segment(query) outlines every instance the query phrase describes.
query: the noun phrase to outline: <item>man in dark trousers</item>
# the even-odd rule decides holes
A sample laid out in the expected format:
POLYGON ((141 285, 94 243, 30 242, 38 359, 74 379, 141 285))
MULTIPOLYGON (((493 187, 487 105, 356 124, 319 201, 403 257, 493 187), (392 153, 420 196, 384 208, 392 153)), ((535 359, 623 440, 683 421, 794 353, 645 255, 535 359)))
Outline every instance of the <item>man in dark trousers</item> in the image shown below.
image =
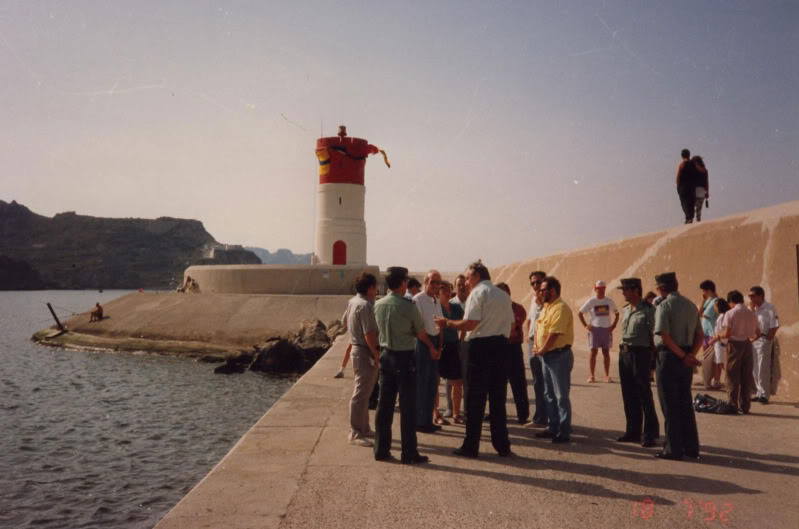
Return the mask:
POLYGON ((427 463, 429 458, 418 453, 416 430, 416 391, 415 348, 417 338, 431 350, 438 352, 425 333, 421 314, 412 300, 406 299, 408 270, 402 267, 389 267, 386 281, 390 293, 375 303, 374 311, 379 333, 379 341, 381 349, 380 362, 379 399, 375 422, 375 442, 374 449, 375 459, 379 461, 391 460, 392 427, 395 404, 399 393, 401 433, 401 463, 406 464, 427 463))
POLYGON ((676 186, 682 209, 685 216, 685 223, 688 224, 692 223, 694 218, 696 205, 696 193, 697 183, 699 176, 695 165, 690 156, 690 151, 684 148, 681 152, 682 160, 678 167, 676 177, 676 186))
POLYGON ((451 328, 468 332, 467 339, 469 344, 467 378, 469 389, 467 396, 466 436, 461 447, 452 451, 456 455, 472 458, 478 457, 486 398, 489 402, 490 426, 492 445, 501 457, 507 457, 512 455, 508 434, 506 413, 507 379, 505 355, 508 348, 508 340, 514 320, 510 297, 503 291, 491 283, 489 271, 480 260, 468 266, 465 278, 472 288, 467 301, 463 320, 435 319, 441 328, 451 328))
MULTIPOLYGON (((523 306, 511 301, 514 317, 514 321, 508 341, 509 346, 506 358, 507 366, 506 370, 517 412, 517 423, 522 424, 527 423, 529 417, 530 409, 527 387, 524 358, 522 347, 524 336, 523 325, 527 318, 527 313, 523 306)), ((506 283, 502 282, 495 285, 511 296, 510 288, 506 283)))
POLYGON ((685 456, 695 459, 699 459, 699 443, 691 390, 693 367, 701 365, 696 356, 702 344, 703 334, 698 311, 693 302, 678 292, 678 283, 675 272, 658 274, 655 279, 659 293, 665 299, 656 307, 654 337, 657 355, 656 381, 661 408, 663 413, 666 438, 662 452, 655 454, 659 459, 680 460, 685 456))
POLYGON ((617 439, 618 442, 640 443, 644 447, 652 447, 659 436, 659 424, 655 408, 649 379, 653 350, 653 337, 655 322, 655 307, 642 299, 642 284, 640 278, 626 278, 621 280, 620 290, 628 304, 622 311, 622 342, 620 346, 619 371, 626 422, 625 434, 617 439))

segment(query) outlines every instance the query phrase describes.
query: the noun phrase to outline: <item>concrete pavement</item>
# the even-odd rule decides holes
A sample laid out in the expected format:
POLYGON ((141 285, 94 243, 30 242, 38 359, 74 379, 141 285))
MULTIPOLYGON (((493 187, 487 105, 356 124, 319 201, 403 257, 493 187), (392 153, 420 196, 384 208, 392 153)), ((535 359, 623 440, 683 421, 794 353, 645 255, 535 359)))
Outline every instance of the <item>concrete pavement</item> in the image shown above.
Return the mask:
MULTIPOLYGON (((508 397, 509 429, 516 458, 498 458, 485 435, 479 460, 460 459, 450 453, 463 440, 463 426, 452 425, 435 434, 418 434, 420 451, 431 458, 430 464, 418 466, 374 462, 372 450, 347 445, 348 402, 352 389, 352 370, 348 368, 345 379, 332 379, 346 347, 342 338, 239 442, 225 458, 158 524, 157 529, 218 527, 231 528, 278 527, 398 527, 407 528, 476 527, 584 528, 669 527, 795 528, 799 523, 798 489, 799 481, 799 404, 775 397, 769 405, 754 404, 750 416, 697 415, 702 451, 700 461, 668 462, 654 459, 655 450, 613 441, 625 426, 619 384, 587 384, 587 355, 577 351, 573 379, 574 432, 571 445, 556 445, 533 438, 538 429, 516 425, 512 398, 508 397)), ((612 375, 617 380, 617 352, 612 352, 612 375)), ((395 417, 394 434, 399 435, 398 413, 395 417)), ((399 439, 395 439, 394 455, 399 457, 399 439)))

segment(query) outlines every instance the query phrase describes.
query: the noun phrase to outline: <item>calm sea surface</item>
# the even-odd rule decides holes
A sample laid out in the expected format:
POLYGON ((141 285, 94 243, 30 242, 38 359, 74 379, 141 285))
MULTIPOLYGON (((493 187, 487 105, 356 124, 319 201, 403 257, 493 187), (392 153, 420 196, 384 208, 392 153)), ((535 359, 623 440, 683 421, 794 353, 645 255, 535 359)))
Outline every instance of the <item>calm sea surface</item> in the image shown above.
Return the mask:
POLYGON ((45 303, 60 307, 58 315, 68 316, 66 309, 80 312, 118 297, 125 292, 63 291, 0 292, 0 527, 105 528, 150 528, 202 478, 293 383, 293 379, 275 378, 253 373, 228 376, 214 375, 212 365, 163 356, 82 352, 40 347, 29 340, 34 332, 53 324, 45 303))

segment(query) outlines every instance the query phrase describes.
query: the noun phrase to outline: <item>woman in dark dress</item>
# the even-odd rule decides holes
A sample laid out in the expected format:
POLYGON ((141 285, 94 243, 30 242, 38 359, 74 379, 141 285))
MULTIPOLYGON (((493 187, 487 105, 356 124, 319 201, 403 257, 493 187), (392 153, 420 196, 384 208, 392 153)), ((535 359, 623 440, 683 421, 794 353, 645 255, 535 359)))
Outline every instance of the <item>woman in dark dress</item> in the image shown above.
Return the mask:
MULTIPOLYGON (((463 378, 459 354, 459 338, 458 331, 448 328, 444 330, 442 354, 439 363, 439 372, 441 377, 448 380, 452 388, 452 400, 454 420, 456 424, 464 424, 464 419, 461 413, 461 405, 463 386, 463 378)), ((456 320, 463 319, 464 309, 460 303, 450 303, 453 290, 452 284, 445 281, 440 288, 439 298, 444 318, 456 320)))

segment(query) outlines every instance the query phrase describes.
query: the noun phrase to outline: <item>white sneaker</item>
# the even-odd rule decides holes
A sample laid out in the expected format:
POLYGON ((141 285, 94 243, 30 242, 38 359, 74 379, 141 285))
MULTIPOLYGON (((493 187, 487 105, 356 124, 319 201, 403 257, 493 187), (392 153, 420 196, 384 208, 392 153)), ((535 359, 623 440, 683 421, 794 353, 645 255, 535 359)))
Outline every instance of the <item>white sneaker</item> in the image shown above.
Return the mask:
POLYGON ((333 378, 342 378, 344 377, 344 373, 342 369, 339 369, 333 378))
POLYGON ((357 438, 349 440, 349 444, 362 447, 372 447, 373 443, 367 439, 363 438, 357 438))

